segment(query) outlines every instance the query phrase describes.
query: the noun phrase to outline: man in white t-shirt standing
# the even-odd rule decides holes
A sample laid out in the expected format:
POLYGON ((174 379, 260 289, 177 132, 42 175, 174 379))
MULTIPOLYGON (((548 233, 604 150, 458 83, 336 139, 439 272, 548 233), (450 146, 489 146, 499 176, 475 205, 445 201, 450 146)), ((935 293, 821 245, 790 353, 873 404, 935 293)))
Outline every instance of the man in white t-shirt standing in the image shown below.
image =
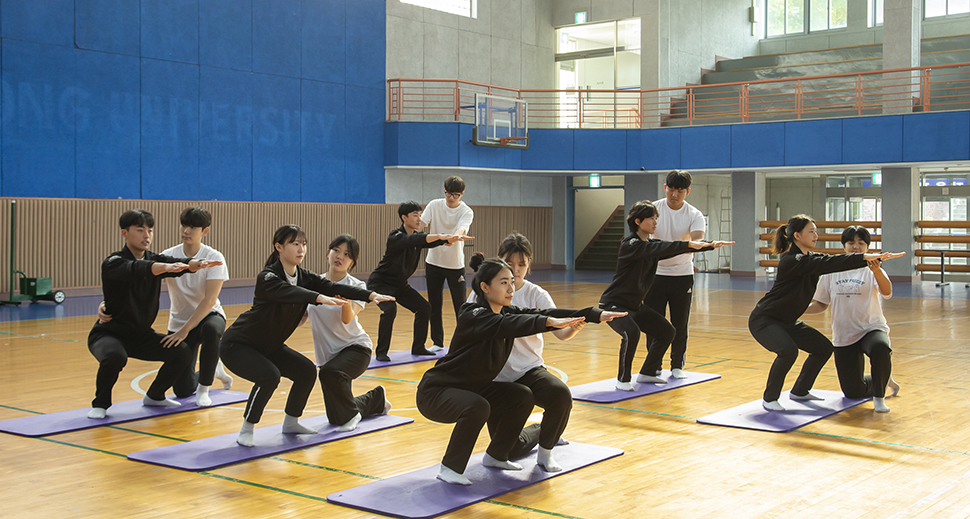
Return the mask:
MULTIPOLYGON (((444 283, 447 279, 456 318, 460 307, 464 303, 466 295, 464 244, 460 241, 452 245, 429 249, 426 259, 426 278, 429 303, 431 307, 430 324, 430 332, 433 345, 429 350, 434 352, 442 350, 444 343, 444 336, 442 312, 444 283)), ((425 208, 421 215, 422 221, 428 226, 427 233, 463 236, 467 234, 474 217, 474 211, 461 200, 465 189, 465 182, 459 176, 449 176, 444 183, 445 198, 432 200, 425 208)))
MULTIPOLYGON (((647 306, 664 316, 669 304, 670 320, 676 331, 671 347, 671 370, 673 378, 687 378, 683 372, 688 336, 688 327, 694 280, 693 254, 687 253, 675 257, 659 261, 655 280, 644 301, 647 306)), ((650 237, 666 241, 703 240, 705 233, 705 218, 697 208, 686 202, 692 179, 690 173, 684 170, 672 170, 666 177, 664 187, 665 197, 653 203, 660 212, 656 232, 650 237)), ((651 336, 648 341, 648 351, 655 347, 655 341, 651 336)))

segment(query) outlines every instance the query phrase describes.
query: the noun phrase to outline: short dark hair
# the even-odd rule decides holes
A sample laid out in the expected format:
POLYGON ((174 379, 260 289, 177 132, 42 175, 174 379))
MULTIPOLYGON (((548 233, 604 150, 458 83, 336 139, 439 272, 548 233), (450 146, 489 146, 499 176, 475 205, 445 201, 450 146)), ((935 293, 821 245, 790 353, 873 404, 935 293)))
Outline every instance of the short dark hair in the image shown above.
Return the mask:
POLYGON ((461 177, 455 176, 449 176, 444 182, 444 188, 446 192, 451 193, 463 193, 465 189, 465 183, 461 177))
POLYGON ((846 228, 841 235, 841 243, 844 245, 849 242, 854 241, 857 237, 863 240, 867 245, 871 245, 871 236, 868 230, 864 227, 856 225, 846 228))
POLYGON ((419 203, 413 200, 409 200, 400 204, 398 208, 398 212, 399 218, 410 214, 415 211, 421 211, 422 209, 419 203))
POLYGON ((506 237, 500 245, 498 252, 498 257, 508 262, 514 254, 520 254, 529 261, 531 271, 531 264, 533 260, 533 248, 531 243, 527 237, 516 231, 514 231, 506 237))
POLYGON ((132 226, 144 226, 149 228, 153 228, 155 223, 153 215, 149 212, 141 209, 133 209, 123 213, 119 219, 119 224, 121 229, 127 229, 132 226))
POLYGON ((668 173, 665 180, 665 184, 668 188, 675 189, 689 189, 692 182, 691 174, 685 170, 675 169, 668 173))
POLYGON ((346 242, 348 254, 353 263, 347 270, 352 270, 356 265, 360 250, 359 242, 351 234, 341 234, 332 240, 328 246, 328 250, 331 250, 335 249, 346 242))
POLYGON ((631 209, 626 220, 631 232, 636 232, 638 228, 637 219, 641 220, 652 217, 658 214, 658 211, 652 202, 648 200, 643 200, 635 203, 631 209))
POLYGON ((200 207, 196 206, 184 209, 180 215, 180 224, 184 226, 204 228, 211 226, 212 218, 210 212, 200 207))

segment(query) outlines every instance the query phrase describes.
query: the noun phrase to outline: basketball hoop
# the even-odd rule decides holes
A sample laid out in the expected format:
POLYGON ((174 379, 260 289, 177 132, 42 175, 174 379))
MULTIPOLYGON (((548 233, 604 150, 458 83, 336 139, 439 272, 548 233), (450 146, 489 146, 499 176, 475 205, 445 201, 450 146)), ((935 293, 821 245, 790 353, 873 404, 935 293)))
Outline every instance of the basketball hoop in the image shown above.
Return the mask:
POLYGON ((510 136, 508 137, 503 137, 499 139, 500 144, 504 146, 509 144, 511 142, 518 142, 527 138, 523 136, 510 136))

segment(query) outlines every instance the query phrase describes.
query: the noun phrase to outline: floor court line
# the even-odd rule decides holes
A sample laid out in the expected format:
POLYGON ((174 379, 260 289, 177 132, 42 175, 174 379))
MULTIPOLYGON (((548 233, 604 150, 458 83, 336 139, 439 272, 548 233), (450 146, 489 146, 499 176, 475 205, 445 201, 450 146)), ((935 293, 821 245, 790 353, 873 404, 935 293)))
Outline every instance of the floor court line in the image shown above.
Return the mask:
MULTIPOLYGON (((326 498, 292 491, 263 484, 213 473, 209 471, 203 471, 193 473, 203 476, 241 484, 253 487, 330 504, 326 498)), ((369 475, 282 458, 277 456, 266 458, 274 460, 321 470, 340 473, 372 480, 382 480, 383 478, 369 475)), ((544 510, 491 500, 485 500, 484 503, 512 507, 517 509, 529 511, 551 516, 569 519, 582 519, 582 518, 544 510)), ((61 445, 118 457, 127 458, 126 455, 104 450, 42 437, 31 438, 61 445)))

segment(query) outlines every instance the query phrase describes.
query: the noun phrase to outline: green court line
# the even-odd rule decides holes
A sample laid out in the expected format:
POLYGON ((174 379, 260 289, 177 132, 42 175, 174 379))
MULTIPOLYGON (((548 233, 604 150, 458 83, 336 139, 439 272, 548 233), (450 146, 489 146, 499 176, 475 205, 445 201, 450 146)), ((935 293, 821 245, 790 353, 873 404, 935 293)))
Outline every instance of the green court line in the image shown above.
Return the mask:
POLYGON ((573 404, 578 405, 625 411, 668 417, 671 417, 696 421, 695 418, 685 416, 642 410, 633 409, 589 403, 577 401, 573 404))
POLYGON ((880 445, 899 447, 918 450, 923 450, 936 453, 955 454, 959 455, 970 456, 970 452, 952 451, 927 447, 915 446, 891 442, 887 442, 876 440, 872 440, 822 433, 796 430, 791 432, 809 435, 824 437, 869 443, 880 445))
POLYGON ((703 367, 717 364, 725 362, 729 362, 733 360, 731 359, 723 359, 715 361, 714 361, 701 364, 697 364, 691 367, 693 368, 691 369, 696 368, 703 367))
POLYGON ((45 413, 28 410, 0 404, 0 407, 13 410, 40 415, 47 414, 45 413))
POLYGON ((300 497, 320 502, 328 503, 326 498, 300 493, 266 485, 221 475, 220 475, 202 471, 197 473, 198 474, 226 481, 242 484, 253 487, 277 492, 293 496, 300 497))
MULTIPOLYGON (((288 490, 280 488, 213 473, 208 471, 201 471, 195 473, 204 476, 280 493, 324 503, 332 504, 325 498, 288 490)), ((341 473, 373 480, 381 480, 382 478, 322 466, 275 457, 267 458, 312 468, 321 469, 334 472, 341 473)), ((564 519, 581 519, 583 518, 517 505, 491 500, 486 500, 482 502, 543 514, 564 519)), ((126 455, 89 447, 81 445, 44 438, 33 438, 52 443, 128 459, 126 455)))
POLYGON ((190 442, 190 440, 162 435, 148 432, 125 428, 124 427, 114 426, 109 425, 105 428, 107 428, 140 434, 153 437, 175 441, 182 442, 190 442))
POLYGON ((126 455, 103 450, 99 449, 71 443, 40 437, 35 437, 31 439, 34 439, 64 446, 68 446, 99 453, 124 458, 128 459, 126 455))
POLYGON ((419 384, 415 381, 396 379, 384 377, 380 377, 371 375, 362 375, 357 378, 368 378, 372 379, 390 381, 406 383, 413 384, 419 384))
POLYGON ((345 474, 372 480, 381 480, 382 478, 345 470, 328 467, 284 458, 276 456, 274 456, 267 459, 271 459, 297 465, 345 474))

